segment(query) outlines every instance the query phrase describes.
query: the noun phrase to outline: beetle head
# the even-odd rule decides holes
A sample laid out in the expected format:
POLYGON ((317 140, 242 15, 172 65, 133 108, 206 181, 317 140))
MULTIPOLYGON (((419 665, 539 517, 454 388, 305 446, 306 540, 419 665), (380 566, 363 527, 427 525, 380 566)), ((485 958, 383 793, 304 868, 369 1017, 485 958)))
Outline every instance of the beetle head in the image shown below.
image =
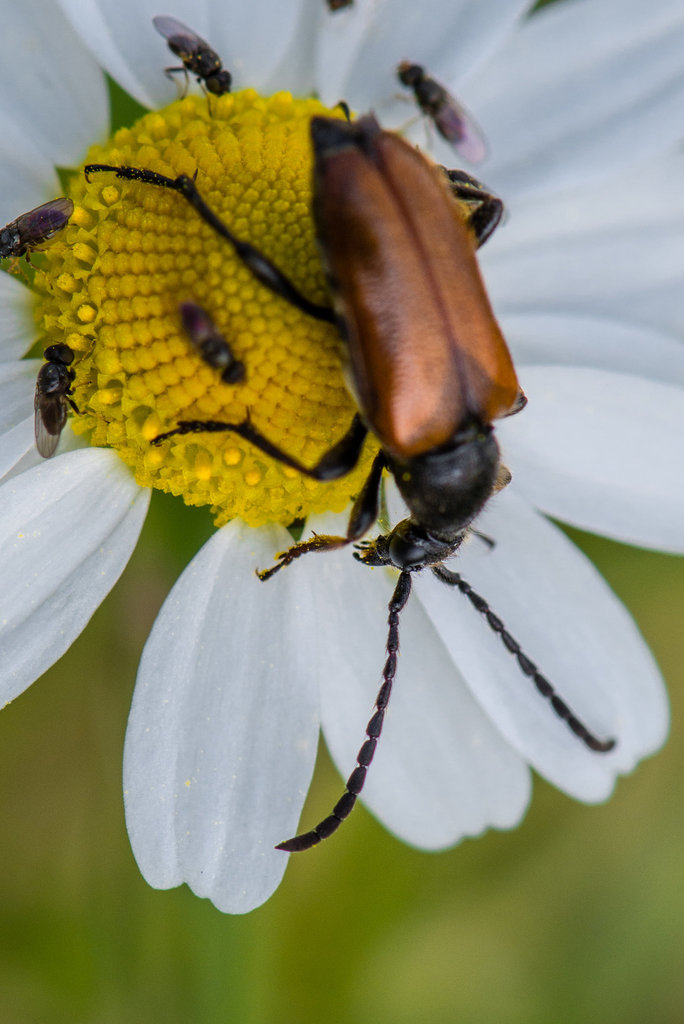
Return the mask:
POLYGON ((499 467, 499 451, 491 426, 473 423, 460 431, 450 444, 408 459, 401 459, 390 456, 388 460, 400 491, 410 511, 413 522, 439 540, 449 541, 456 538, 472 521, 486 503, 494 488, 499 467))

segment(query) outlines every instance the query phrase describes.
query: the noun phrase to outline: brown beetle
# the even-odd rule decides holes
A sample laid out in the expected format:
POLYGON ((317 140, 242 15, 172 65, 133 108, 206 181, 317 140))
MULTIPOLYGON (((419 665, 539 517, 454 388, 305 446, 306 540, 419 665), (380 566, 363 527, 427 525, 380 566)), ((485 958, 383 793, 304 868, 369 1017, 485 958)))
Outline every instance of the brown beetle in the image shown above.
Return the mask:
POLYGON ((501 202, 463 171, 445 172, 397 135, 382 130, 373 116, 350 123, 336 118, 313 117, 311 127, 314 158, 314 221, 334 309, 312 303, 272 263, 248 243, 240 241, 204 202, 193 180, 184 175, 173 179, 145 169, 90 164, 85 172, 112 171, 121 177, 179 191, 209 225, 226 239, 260 282, 318 320, 336 323, 347 344, 352 385, 358 409, 346 434, 312 467, 306 467, 265 438, 249 419, 237 424, 214 421, 183 421, 153 440, 156 445, 173 436, 201 432, 234 432, 277 460, 319 481, 339 478, 355 467, 369 431, 382 445, 352 509, 345 537, 318 535, 281 553, 275 566, 258 574, 264 579, 307 552, 335 549, 362 539, 377 519, 382 472, 391 471, 410 514, 389 532, 358 546, 355 557, 366 564, 393 566, 401 573, 389 605, 388 655, 376 706, 344 794, 329 816, 310 831, 279 844, 278 848, 290 852, 305 850, 331 835, 352 810, 375 752, 396 672, 399 616, 410 594, 412 573, 428 567, 443 582, 460 590, 486 621, 556 713, 591 751, 608 752, 616 741, 598 739, 565 703, 478 593, 442 563, 456 552, 488 498, 511 478, 501 463, 491 421, 518 411, 525 403, 509 352, 489 304, 474 253, 501 219, 501 202))

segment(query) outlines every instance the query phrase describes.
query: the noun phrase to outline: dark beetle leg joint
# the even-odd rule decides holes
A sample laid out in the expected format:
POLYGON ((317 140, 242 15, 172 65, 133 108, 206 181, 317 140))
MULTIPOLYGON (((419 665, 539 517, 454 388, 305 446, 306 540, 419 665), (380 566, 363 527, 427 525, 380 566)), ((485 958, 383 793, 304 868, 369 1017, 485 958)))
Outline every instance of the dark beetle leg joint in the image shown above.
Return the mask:
POLYGON ((286 551, 278 554, 276 564, 266 570, 258 571, 257 574, 262 581, 269 579, 278 571, 302 555, 314 551, 335 550, 355 541, 368 530, 377 517, 381 476, 385 463, 384 455, 381 451, 375 458, 368 476, 352 508, 345 537, 322 535, 316 535, 309 540, 294 545, 286 551))

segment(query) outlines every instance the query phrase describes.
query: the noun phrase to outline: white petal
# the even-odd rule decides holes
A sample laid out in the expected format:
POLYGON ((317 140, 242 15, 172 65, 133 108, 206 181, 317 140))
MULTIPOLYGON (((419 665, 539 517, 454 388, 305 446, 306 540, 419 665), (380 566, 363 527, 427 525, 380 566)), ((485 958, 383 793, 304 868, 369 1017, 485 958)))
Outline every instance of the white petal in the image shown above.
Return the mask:
POLYGON ((33 413, 33 400, 38 372, 42 362, 41 360, 33 359, 0 363, 0 435, 14 427, 26 418, 27 412, 33 413))
POLYGON ((28 350, 33 343, 36 329, 32 314, 33 308, 33 296, 26 286, 11 275, 0 273, 0 356, 3 361, 18 358, 28 350))
POLYGON ((155 887, 166 888, 186 882, 198 896, 208 897, 223 912, 244 913, 263 903, 278 885, 289 858, 273 846, 294 833, 313 771, 318 733, 318 701, 315 672, 317 647, 311 603, 296 565, 263 584, 253 570, 272 561, 273 553, 288 545, 289 536, 282 528, 254 531, 234 521, 216 533, 182 574, 160 612, 143 654, 126 738, 124 776, 127 823, 134 853, 144 877, 155 887))
POLYGON ((36 0, 22 0, 22 4, 4 3, 2 13, 3 43, 3 107, 27 133, 55 165, 72 166, 80 160, 89 144, 105 137, 109 122, 109 98, 104 77, 96 62, 86 50, 57 4, 36 0))
POLYGON ((684 346, 677 337, 619 320, 577 315, 563 312, 547 314, 531 312, 527 314, 505 313, 499 318, 504 335, 520 372, 525 364, 548 364, 590 367, 629 374, 666 383, 684 385, 684 346))
POLYGON ((493 550, 475 537, 451 565, 480 593, 529 657, 588 728, 601 739, 614 738, 617 746, 609 753, 592 753, 563 723, 520 670, 514 658, 466 599, 424 571, 415 582, 416 590, 452 656, 484 710, 516 750, 547 779, 572 796, 593 803, 610 795, 617 775, 631 771, 640 758, 656 750, 663 743, 668 727, 667 699, 659 672, 633 621, 588 560, 556 528, 526 507, 509 489, 496 497, 477 522, 477 528, 496 541, 493 550))
POLYGON ((234 77, 236 88, 252 87, 260 91, 275 90, 290 87, 290 82, 278 81, 274 74, 276 67, 284 61, 290 49, 298 50, 297 32, 302 20, 312 17, 311 6, 303 0, 262 0, 257 4, 247 4, 242 0, 213 0, 209 5, 209 42, 219 53, 234 77))
POLYGON ((599 370, 568 367, 526 367, 519 378, 530 402, 522 413, 502 422, 496 430, 519 492, 536 507, 568 523, 630 543, 676 553, 684 553, 684 478, 681 467, 684 444, 684 388, 599 370))
MULTIPOLYGON (((26 419, 6 435, 7 447, 3 460, 3 466, 7 467, 0 480, 0 485, 4 486, 9 480, 43 464, 45 460, 39 455, 35 446, 34 429, 34 420, 33 415, 30 419, 26 419), (20 450, 30 438, 31 444, 22 456, 20 450)), ((64 440, 68 433, 73 434, 67 425, 60 439, 60 454, 64 448, 64 440)))
POLYGON ((684 305, 681 300, 682 242, 684 227, 684 154, 679 154, 647 172, 641 171, 614 180, 610 185, 592 189, 590 199, 583 189, 512 203, 510 219, 482 250, 482 262, 490 296, 498 313, 552 311, 623 319, 680 335, 684 332, 684 305))
POLYGON ((360 49, 373 28, 383 7, 388 5, 389 0, 379 0, 375 3, 365 0, 360 0, 347 8, 332 12, 325 10, 322 3, 317 13, 318 35, 315 53, 315 70, 318 94, 324 103, 332 105, 342 98, 346 99, 352 106, 360 101, 359 109, 365 110, 370 100, 375 99, 371 90, 354 93, 348 91, 357 85, 352 71, 360 49))
POLYGON ((54 166, 54 160, 44 153, 35 143, 30 125, 22 126, 16 124, 4 111, 0 109, 0 135, 3 147, 3 156, 0 162, 0 225, 3 226, 41 203, 63 193, 54 166))
POLYGON ((110 451, 90 448, 54 458, 8 481, 0 489, 0 664, 2 668, 1 703, 17 696, 67 650, 121 574, 137 541, 149 500, 148 492, 140 489, 119 459, 110 451))
POLYGON ((662 0, 651 6, 640 0, 594 0, 590 3, 556 3, 530 18, 470 85, 466 98, 491 143, 492 159, 486 170, 486 183, 503 194, 533 194, 542 189, 581 185, 607 177, 672 146, 681 138, 681 112, 684 106, 684 77, 681 72, 681 56, 684 45, 684 12, 680 0, 662 0))
MULTIPOLYGON (((148 0, 98 0, 85 4, 80 0, 57 0, 85 45, 104 69, 132 96, 145 106, 158 106, 173 99, 173 84, 163 75, 163 67, 177 62, 151 24, 152 16, 160 13, 158 4, 148 0)), ((180 18, 201 33, 205 27, 205 4, 200 0, 193 5, 177 1, 166 4, 164 12, 180 18), (194 22, 191 9, 195 9, 194 22)))
MULTIPOLYGON (((35 442, 35 421, 33 415, 18 424, 2 437, 2 464, 4 472, 0 477, 0 485, 4 485, 7 481, 23 474, 32 469, 45 463, 44 458, 39 455, 35 442)), ((58 441, 57 455, 63 455, 73 451, 89 448, 90 446, 84 436, 75 434, 71 428, 70 421, 68 421, 58 441)))
POLYGON ((0 479, 5 477, 35 445, 35 429, 34 414, 4 431, 0 438, 0 479))
MULTIPOLYGON (((86 44, 110 74, 143 105, 150 107, 159 106, 176 98, 177 93, 172 82, 163 73, 166 67, 180 66, 180 61, 169 49, 152 24, 152 18, 161 13, 156 0, 100 0, 84 7, 80 0, 59 0, 86 44)), ((258 9, 239 0, 228 0, 220 4, 205 0, 169 0, 162 12, 178 19, 219 54, 224 66, 234 74, 236 87, 261 87, 293 41, 303 0, 263 0, 258 9)))
POLYGON ((424 63, 432 75, 453 80, 458 69, 462 77, 488 57, 530 5, 529 0, 480 0, 477 4, 469 0, 452 0, 448 5, 442 0, 424 0, 420 3, 403 4, 400 13, 393 2, 376 3, 358 2, 358 9, 343 17, 338 14, 323 21, 317 56, 317 76, 324 102, 334 103, 342 97, 354 108, 365 112, 371 104, 374 110, 392 110, 404 121, 412 115, 410 105, 391 104, 394 96, 402 91, 396 75, 397 66, 403 58, 424 63))
MULTIPOLYGON (((400 658, 397 676, 383 730, 361 799, 389 829, 406 841, 425 849, 436 849, 451 845, 466 835, 477 835, 489 827, 507 828, 519 822, 530 796, 530 773, 520 757, 511 749, 475 702, 419 602, 411 597, 400 618, 400 658)), ((320 610, 318 628, 328 655, 321 669, 321 711, 324 734, 334 760, 345 780, 353 769, 380 683, 387 637, 387 606, 398 576, 382 570, 371 571, 353 560, 350 552, 320 555, 316 565, 310 564, 310 583, 320 610)), ((304 830, 316 823, 301 823, 304 830)))
POLYGON ((290 44, 282 54, 278 63, 270 66, 268 77, 261 91, 269 93, 287 89, 295 96, 320 95, 315 79, 315 55, 317 48, 317 33, 318 23, 316 15, 320 17, 323 12, 321 5, 316 4, 317 11, 312 13, 311 4, 301 3, 299 7, 298 20, 289 26, 290 44))
POLYGON ((409 59, 423 64, 429 73, 463 99, 462 82, 495 52, 530 6, 530 0, 486 0, 477 4, 464 0, 447 5, 441 0, 429 0, 421 5, 404 5, 399 16, 396 3, 386 0, 356 0, 353 5, 332 14, 319 8, 320 31, 316 51, 317 92, 326 103, 334 104, 342 97, 355 109, 362 112, 370 108, 387 128, 398 129, 420 147, 429 149, 439 161, 452 166, 455 158, 454 148, 439 137, 418 110, 413 92, 399 83, 397 69, 400 60, 409 59))

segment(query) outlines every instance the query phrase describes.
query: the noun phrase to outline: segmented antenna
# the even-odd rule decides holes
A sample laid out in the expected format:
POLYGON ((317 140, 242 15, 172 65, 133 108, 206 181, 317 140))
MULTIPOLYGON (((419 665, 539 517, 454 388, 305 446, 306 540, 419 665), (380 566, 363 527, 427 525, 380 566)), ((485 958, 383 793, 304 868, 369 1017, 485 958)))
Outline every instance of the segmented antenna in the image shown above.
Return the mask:
POLYGON ((432 573, 444 583, 460 590, 469 600, 475 609, 483 616, 494 633, 498 634, 507 650, 514 655, 523 674, 532 679, 541 696, 548 700, 556 715, 565 722, 574 734, 593 752, 604 753, 611 751, 615 746, 615 739, 599 740, 576 715, 565 701, 560 697, 551 684, 540 672, 537 667, 523 652, 520 645, 505 628, 501 619, 492 612, 487 601, 478 594, 473 589, 458 573, 450 571, 443 565, 432 566, 432 573))
MULTIPOLYGON (((350 814, 364 785, 368 769, 373 759, 381 732, 396 673, 399 644, 399 617, 410 595, 412 583, 410 570, 403 570, 400 575, 388 607, 388 623, 387 658, 383 671, 383 681, 375 701, 375 711, 366 728, 366 739, 359 750, 356 767, 347 780, 345 792, 330 814, 311 830, 278 844, 276 848, 288 852, 299 852, 308 850, 333 834, 350 814)), ((557 693, 551 684, 526 655, 519 644, 505 628, 501 619, 492 612, 488 603, 458 574, 441 565, 431 567, 434 575, 444 583, 461 591, 499 637, 508 651, 514 655, 523 674, 532 680, 541 696, 548 700, 553 711, 590 750, 597 753, 607 753, 615 747, 616 739, 601 740, 594 735, 557 693)))
POLYGON ((330 814, 310 831, 296 836, 278 844, 276 848, 287 852, 300 852, 311 848, 334 833, 351 812, 364 785, 368 768, 372 762, 383 725, 385 713, 389 702, 396 673, 399 642, 399 618, 411 592, 411 574, 407 571, 402 571, 389 603, 387 657, 383 671, 383 681, 376 699, 374 712, 366 728, 366 738, 357 755, 357 765, 347 780, 345 792, 330 814))

